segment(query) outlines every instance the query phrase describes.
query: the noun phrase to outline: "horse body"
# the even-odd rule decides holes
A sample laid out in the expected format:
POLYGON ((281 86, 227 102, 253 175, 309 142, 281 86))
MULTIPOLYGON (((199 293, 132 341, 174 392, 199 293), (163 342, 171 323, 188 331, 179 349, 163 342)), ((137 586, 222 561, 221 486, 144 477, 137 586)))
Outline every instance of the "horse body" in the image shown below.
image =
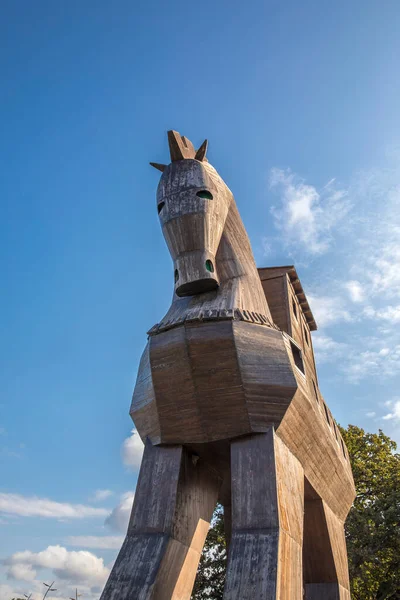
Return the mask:
POLYGON ((213 509, 218 499, 224 506, 229 558, 224 600, 301 600, 305 586, 307 600, 350 599, 343 524, 354 497, 354 486, 348 459, 333 436, 329 436, 306 374, 296 366, 294 339, 274 324, 247 235, 232 194, 214 168, 206 162, 203 145, 196 154, 190 142, 175 132, 169 132, 172 163, 168 166, 157 165, 163 172, 157 192, 157 206, 164 235, 174 264, 174 294, 171 306, 164 318, 150 330, 148 343, 141 359, 130 413, 146 446, 128 533, 101 600, 188 600, 213 509))

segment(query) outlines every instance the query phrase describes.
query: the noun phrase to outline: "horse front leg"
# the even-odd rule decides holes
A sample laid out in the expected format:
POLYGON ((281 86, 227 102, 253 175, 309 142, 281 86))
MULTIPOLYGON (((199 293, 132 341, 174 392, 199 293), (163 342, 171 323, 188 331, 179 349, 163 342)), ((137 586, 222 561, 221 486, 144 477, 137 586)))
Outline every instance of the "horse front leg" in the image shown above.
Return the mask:
POLYGON ((155 447, 147 439, 127 535, 102 594, 101 600, 189 600, 194 582, 200 557, 218 495, 219 481, 201 460, 196 461, 182 446, 155 447))
POLYGON ((304 490, 304 469, 271 428, 267 433, 254 435, 231 442, 232 512, 232 536, 229 549, 227 574, 223 600, 301 600, 303 595, 302 584, 302 549, 304 490))

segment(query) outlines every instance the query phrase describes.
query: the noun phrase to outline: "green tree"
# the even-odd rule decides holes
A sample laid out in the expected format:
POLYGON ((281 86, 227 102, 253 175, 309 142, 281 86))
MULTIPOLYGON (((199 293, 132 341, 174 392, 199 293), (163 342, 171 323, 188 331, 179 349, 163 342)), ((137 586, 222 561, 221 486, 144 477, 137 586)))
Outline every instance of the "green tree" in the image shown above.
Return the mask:
POLYGON ((400 456, 396 451, 396 443, 380 431, 376 434, 367 433, 362 429, 350 424, 347 430, 340 428, 349 452, 357 493, 353 506, 346 522, 346 534, 348 550, 349 566, 353 600, 400 600, 400 456))
POLYGON ((223 509, 219 504, 214 513, 211 526, 208 534, 200 561, 192 596, 192 600, 222 600, 225 580, 226 564, 227 559, 223 509))
MULTIPOLYGON (((350 424, 347 429, 339 428, 347 445, 352 466, 357 495, 346 522, 346 534, 352 595, 352 600, 400 600, 400 456, 396 451, 396 443, 380 431, 376 434, 367 433, 362 429, 350 424)), ((226 566, 226 543, 225 539, 222 507, 219 506, 215 513, 200 562, 192 598, 192 600, 222 600, 226 566)))

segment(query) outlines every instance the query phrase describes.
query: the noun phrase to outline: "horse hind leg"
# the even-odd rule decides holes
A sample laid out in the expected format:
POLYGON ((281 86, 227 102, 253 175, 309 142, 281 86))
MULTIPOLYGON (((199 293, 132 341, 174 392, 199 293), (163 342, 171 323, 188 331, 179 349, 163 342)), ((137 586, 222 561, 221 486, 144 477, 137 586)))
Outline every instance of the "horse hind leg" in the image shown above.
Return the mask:
POLYGON ((219 481, 201 460, 193 461, 191 456, 182 446, 154 447, 148 439, 146 443, 127 535, 102 594, 101 600, 189 600, 194 582, 200 557, 218 495, 219 481))
POLYGON ((232 535, 228 556, 227 574, 223 600, 301 600, 303 595, 302 584, 302 547, 304 484, 304 473, 301 465, 271 428, 267 433, 242 438, 231 443, 232 511, 232 535))
POLYGON ((350 590, 348 570, 347 553, 343 522, 334 514, 306 480, 305 485, 304 543, 303 548, 303 556, 305 595, 305 600, 350 600, 350 590))

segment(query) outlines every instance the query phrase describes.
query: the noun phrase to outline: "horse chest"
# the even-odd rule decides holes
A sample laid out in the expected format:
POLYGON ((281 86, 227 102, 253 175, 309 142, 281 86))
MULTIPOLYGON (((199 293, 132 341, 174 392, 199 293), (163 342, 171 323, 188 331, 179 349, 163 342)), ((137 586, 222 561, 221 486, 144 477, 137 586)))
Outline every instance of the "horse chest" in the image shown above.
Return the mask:
POLYGON ((149 436, 154 443, 204 443, 233 438, 251 433, 264 431, 272 424, 278 425, 287 409, 296 390, 297 385, 282 334, 277 330, 254 324, 232 321, 214 321, 197 324, 185 324, 150 337, 139 371, 138 381, 133 395, 131 415, 142 438, 149 436))

